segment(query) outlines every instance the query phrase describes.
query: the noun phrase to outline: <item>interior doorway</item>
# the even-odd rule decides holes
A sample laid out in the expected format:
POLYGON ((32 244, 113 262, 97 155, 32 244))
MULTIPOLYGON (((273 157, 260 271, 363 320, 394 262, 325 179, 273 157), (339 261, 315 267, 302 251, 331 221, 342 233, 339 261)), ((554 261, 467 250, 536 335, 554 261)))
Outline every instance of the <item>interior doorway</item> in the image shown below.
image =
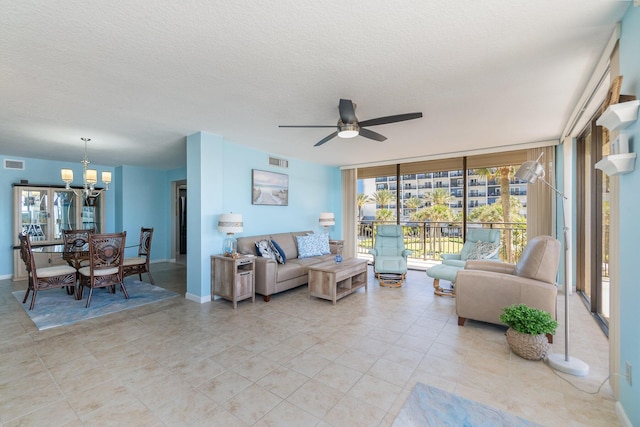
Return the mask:
POLYGON ((186 264, 187 256, 187 233, 188 229, 187 222, 187 180, 180 180, 172 183, 172 194, 174 195, 172 199, 173 210, 175 214, 172 221, 173 235, 172 253, 176 263, 186 264))

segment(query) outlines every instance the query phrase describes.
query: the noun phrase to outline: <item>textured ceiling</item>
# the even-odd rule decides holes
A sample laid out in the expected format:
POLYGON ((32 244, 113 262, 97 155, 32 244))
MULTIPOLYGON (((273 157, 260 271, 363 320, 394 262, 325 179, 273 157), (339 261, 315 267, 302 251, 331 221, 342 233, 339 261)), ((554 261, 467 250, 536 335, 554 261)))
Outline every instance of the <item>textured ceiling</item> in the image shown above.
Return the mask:
POLYGON ((526 2, 497 0, 417 1, 391 2, 384 0, 350 1, 339 0, 258 2, 251 0, 57 1, 0 1, 0 154, 62 160, 82 157, 81 137, 90 137, 89 157, 95 163, 115 166, 124 164, 168 168, 186 165, 185 136, 201 130, 223 136, 228 141, 285 157, 335 165, 366 163, 558 139, 613 30, 630 2, 603 0, 539 0, 526 2), (381 143, 362 138, 332 140, 318 149, 312 146, 332 129, 280 129, 279 124, 336 124, 340 97, 354 100, 359 120, 422 110, 422 119, 370 128, 389 138, 381 143))

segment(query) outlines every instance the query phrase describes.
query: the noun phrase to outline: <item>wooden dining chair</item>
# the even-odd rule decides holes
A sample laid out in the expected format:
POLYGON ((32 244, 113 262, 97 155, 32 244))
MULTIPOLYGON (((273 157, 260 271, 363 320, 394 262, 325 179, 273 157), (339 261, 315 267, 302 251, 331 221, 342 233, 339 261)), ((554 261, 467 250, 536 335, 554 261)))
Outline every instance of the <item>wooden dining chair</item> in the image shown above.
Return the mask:
POLYGON ((73 230, 63 230, 62 232, 64 248, 63 257, 70 266, 78 268, 84 267, 89 265, 88 252, 89 235, 94 233, 95 229, 75 229, 73 230))
POLYGON ((131 275, 138 274, 141 282, 142 280, 142 273, 147 273, 151 284, 155 285, 153 278, 150 272, 149 264, 150 258, 150 250, 154 228, 147 228, 141 227, 140 240, 138 251, 138 256, 125 258, 124 263, 124 276, 126 277, 131 275))
POLYGON ((28 275, 28 287, 23 300, 23 305, 27 300, 30 292, 33 291, 29 310, 33 309, 38 291, 41 290, 70 287, 75 286, 76 282, 76 269, 70 266, 66 265, 38 268, 35 263, 31 246, 30 239, 28 234, 19 234, 20 250, 21 257, 25 264, 28 275))
POLYGON ((121 233, 93 234, 89 235, 89 257, 90 265, 79 269, 80 279, 77 298, 81 300, 84 287, 88 287, 89 291, 86 305, 87 309, 90 305, 92 295, 95 288, 109 287, 115 289, 116 285, 120 285, 126 299, 130 298, 123 282, 123 268, 124 252, 126 237, 126 232, 121 233))

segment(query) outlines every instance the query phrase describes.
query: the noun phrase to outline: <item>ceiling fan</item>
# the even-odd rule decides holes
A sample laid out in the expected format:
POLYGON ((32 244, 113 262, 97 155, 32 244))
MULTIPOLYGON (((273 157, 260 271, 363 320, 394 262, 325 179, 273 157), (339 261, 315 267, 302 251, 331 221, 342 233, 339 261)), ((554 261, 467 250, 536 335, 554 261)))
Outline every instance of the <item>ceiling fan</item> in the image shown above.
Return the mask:
POLYGON ((352 138, 359 135, 377 141, 383 141, 387 139, 385 136, 370 130, 363 128, 366 127, 387 124, 415 119, 423 117, 422 112, 411 113, 382 117, 367 120, 359 122, 355 114, 356 105, 351 100, 345 99, 340 99, 339 106, 338 105, 340 117, 336 125, 280 125, 281 128, 337 128, 337 130, 316 143, 314 146, 319 146, 327 142, 337 136, 343 138, 352 138))

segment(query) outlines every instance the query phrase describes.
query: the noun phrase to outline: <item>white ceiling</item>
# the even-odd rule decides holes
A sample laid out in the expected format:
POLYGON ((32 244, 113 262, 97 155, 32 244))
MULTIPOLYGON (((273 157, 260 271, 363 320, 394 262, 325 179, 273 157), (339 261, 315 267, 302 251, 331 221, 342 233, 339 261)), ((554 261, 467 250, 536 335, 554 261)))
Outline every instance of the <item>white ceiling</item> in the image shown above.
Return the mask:
POLYGON ((115 166, 124 164, 168 168, 186 165, 185 136, 202 130, 222 136, 228 141, 285 157, 332 165, 358 164, 558 139, 615 26, 629 6, 629 1, 593 0, 485 0, 347 1, 165 0, 144 1, 104 0, 3 0, 0 24, 0 153, 5 155, 80 161, 82 154, 81 136, 92 138, 88 156, 94 163, 115 166), (424 118, 370 128, 388 137, 383 143, 361 138, 332 140, 317 149, 312 146, 333 129, 281 129, 280 124, 336 124, 339 98, 353 99, 359 120, 422 110, 424 118))

